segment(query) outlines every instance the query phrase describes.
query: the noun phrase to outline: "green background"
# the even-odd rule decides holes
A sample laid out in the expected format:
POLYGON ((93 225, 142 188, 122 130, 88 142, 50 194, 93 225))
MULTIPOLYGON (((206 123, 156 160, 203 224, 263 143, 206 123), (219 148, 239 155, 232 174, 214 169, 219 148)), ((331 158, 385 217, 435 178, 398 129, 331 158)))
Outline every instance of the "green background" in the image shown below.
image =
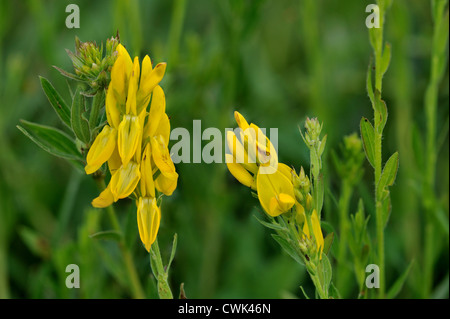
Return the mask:
MULTIPOLYGON (((126 298, 131 296, 119 251, 114 242, 91 239, 90 234, 111 228, 104 211, 91 208, 90 201, 99 194, 92 179, 78 172, 67 162, 42 151, 15 127, 22 119, 63 128, 40 87, 39 75, 48 78, 68 102, 70 97, 66 80, 51 65, 73 70, 65 48, 74 51, 74 38, 100 43, 119 32, 121 40, 132 56, 149 54, 154 62, 168 62, 168 67, 161 85, 165 91, 172 128, 185 127, 192 132, 192 119, 202 119, 202 128, 217 127, 222 131, 228 127, 237 127, 232 113, 237 109, 251 122, 265 128, 278 127, 278 147, 280 160, 289 165, 309 167, 309 153, 298 132, 307 116, 319 118, 328 137, 325 164, 327 190, 322 218, 337 227, 337 208, 333 200, 339 193, 340 182, 329 155, 342 141, 344 135, 359 131, 359 122, 362 116, 372 119, 373 113, 365 88, 366 72, 372 51, 365 22, 367 5, 375 1, 208 1, 12 1, 0 0, 0 298, 126 298), (79 264, 81 273, 81 289, 67 289, 65 267, 72 263, 79 264), (65 6, 74 2, 80 6, 80 29, 67 29, 65 6)), ((262 217, 258 201, 230 175, 225 164, 181 163, 175 166, 180 176, 178 187, 171 198, 164 198, 159 241, 164 260, 168 259, 173 234, 178 233, 178 247, 169 278, 174 294, 178 295, 180 283, 184 282, 187 298, 303 298, 300 285, 313 297, 313 287, 304 269, 282 251, 264 227, 253 216, 262 217)), ((424 211, 422 191, 424 147, 419 144, 425 137, 424 94, 429 78, 432 23, 430 1, 395 0, 386 17, 385 39, 392 44, 392 60, 383 84, 389 115, 383 142, 384 160, 395 151, 399 150, 400 166, 396 183, 391 189, 393 210, 386 231, 386 275, 389 287, 413 259, 413 267, 398 298, 421 298, 424 211)), ((449 168, 448 128, 449 108, 448 67, 439 91, 436 195, 444 218, 436 230, 433 293, 427 297, 440 298, 449 296, 448 214, 449 168)), ((122 200, 115 206, 148 297, 157 297, 147 254, 138 237, 135 204, 130 200, 122 200)), ((373 170, 365 160, 365 174, 352 199, 351 212, 355 213, 358 197, 364 199, 371 234, 374 239, 373 170)), ((349 297, 357 297, 356 282, 351 281, 349 297)))

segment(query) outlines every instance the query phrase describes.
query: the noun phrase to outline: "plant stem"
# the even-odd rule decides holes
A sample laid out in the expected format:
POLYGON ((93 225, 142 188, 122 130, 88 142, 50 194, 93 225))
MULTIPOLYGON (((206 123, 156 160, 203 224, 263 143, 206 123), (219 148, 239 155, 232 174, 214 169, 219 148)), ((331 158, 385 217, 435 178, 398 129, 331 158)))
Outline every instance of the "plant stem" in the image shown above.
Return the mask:
MULTIPOLYGON (((142 288, 134 263, 132 256, 129 250, 122 239, 118 244, 127 270, 131 286, 131 290, 134 298, 137 299, 145 299, 145 294, 142 288)), ((106 207, 106 209, 113 229, 121 233, 121 228, 114 209, 113 205, 106 207)), ((95 178, 94 179, 96 183, 99 190, 103 191, 106 187, 103 174, 102 176, 95 178)))
POLYGON ((158 282, 158 292, 160 299, 173 299, 173 295, 171 291, 170 287, 168 283, 168 275, 165 270, 163 264, 157 238, 153 244, 152 244, 150 252, 150 257, 154 262, 150 262, 151 266, 157 268, 153 270, 153 274, 154 273, 158 282))
POLYGON ((445 72, 447 61, 447 56, 445 48, 442 44, 448 41, 448 14, 447 1, 435 2, 433 11, 434 19, 431 60, 430 67, 430 79, 425 94, 426 139, 426 157, 424 173, 424 190, 422 199, 426 214, 425 219, 424 267, 423 298, 429 298, 433 283, 434 248, 435 234, 434 215, 437 207, 436 202, 437 197, 435 193, 437 153, 438 151, 436 144, 437 126, 437 120, 439 85, 445 72))
MULTIPOLYGON (((377 242, 378 264, 380 271, 380 279, 379 298, 384 298, 385 292, 385 263, 384 240, 384 229, 383 210, 382 203, 379 199, 378 192, 383 191, 378 189, 378 182, 380 179, 382 171, 382 131, 378 130, 381 120, 381 115, 379 111, 374 108, 374 147, 375 145, 374 156, 375 204, 376 214, 376 232, 377 242)), ((376 32, 376 39, 374 48, 375 60, 375 89, 378 90, 381 97, 382 87, 383 70, 381 68, 382 63, 383 45, 384 13, 385 15, 385 1, 378 1, 379 9, 379 16, 380 28, 376 32)))
POLYGON ((340 292, 342 296, 346 296, 345 291, 348 290, 349 286, 347 283, 349 273, 346 268, 347 252, 347 234, 350 230, 350 224, 348 216, 349 212, 349 206, 351 197, 353 192, 350 183, 346 180, 342 180, 342 192, 339 199, 339 231, 340 239, 339 243, 338 260, 339 261, 337 271, 337 287, 340 292))

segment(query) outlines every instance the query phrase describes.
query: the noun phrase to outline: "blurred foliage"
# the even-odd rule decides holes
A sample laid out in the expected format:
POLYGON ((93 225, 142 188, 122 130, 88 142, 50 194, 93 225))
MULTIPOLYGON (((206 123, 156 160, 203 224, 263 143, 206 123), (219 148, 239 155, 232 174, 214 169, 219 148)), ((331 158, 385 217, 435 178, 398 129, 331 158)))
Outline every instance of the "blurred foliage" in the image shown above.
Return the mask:
MULTIPOLYGON (((112 243, 88 237, 110 227, 103 211, 90 208, 90 202, 97 194, 94 182, 67 163, 40 150, 16 128, 20 118, 61 128, 40 86, 39 75, 49 79, 68 102, 70 95, 67 82, 52 65, 71 71, 71 62, 64 49, 74 50, 75 35, 83 41, 103 42, 119 31, 121 41, 133 56, 149 54, 155 62, 167 61, 168 67, 163 83, 172 128, 185 127, 192 132, 192 119, 202 119, 202 127, 234 128, 233 110, 238 110, 250 121, 262 127, 279 127, 279 158, 286 164, 308 167, 309 155, 297 130, 308 116, 322 120, 328 140, 324 163, 326 190, 323 219, 334 226, 339 222, 336 201, 341 183, 328 152, 338 148, 344 136, 358 131, 360 118, 372 114, 365 88, 366 73, 371 53, 364 9, 372 1, 274 1, 270 0, 238 1, 179 0, 169 1, 76 1, 80 8, 81 26, 78 30, 65 28, 66 6, 74 1, 0 1, 0 298, 117 298, 130 297, 117 247, 112 243), (78 263, 81 273, 81 289, 65 288, 66 264, 78 263)), ((280 249, 254 217, 262 215, 256 199, 249 200, 248 191, 228 173, 224 164, 182 164, 176 164, 180 183, 173 196, 164 200, 159 242, 164 259, 168 260, 173 234, 178 233, 178 247, 169 278, 175 296, 182 281, 188 298, 262 298, 303 297, 299 285, 312 297, 313 287, 303 268, 280 249)), ((423 149, 420 144, 424 137, 424 94, 429 79, 432 18, 430 1, 395 0, 386 17, 385 39, 392 44, 391 66, 385 77, 383 95, 391 111, 385 133, 383 157, 399 150, 400 166, 396 184, 391 188, 392 212, 386 234, 386 280, 389 286, 402 274, 412 259, 416 261, 398 298, 421 298, 424 208, 421 202, 423 149)), ((431 297, 448 297, 449 248, 448 231, 449 151, 448 144, 449 92, 448 66, 438 95, 438 146, 436 196, 440 203, 442 220, 435 236, 435 267, 431 297)), ((147 254, 139 242, 133 201, 123 200, 116 205, 143 284, 149 297, 157 297, 147 254)), ((366 170, 350 202, 350 213, 357 213, 359 197, 363 198, 367 215, 373 215, 372 176, 365 161, 366 170)), ((349 283, 350 297, 358 296, 357 284, 355 279, 349 283)), ((368 224, 369 231, 374 234, 373 216, 368 224)))

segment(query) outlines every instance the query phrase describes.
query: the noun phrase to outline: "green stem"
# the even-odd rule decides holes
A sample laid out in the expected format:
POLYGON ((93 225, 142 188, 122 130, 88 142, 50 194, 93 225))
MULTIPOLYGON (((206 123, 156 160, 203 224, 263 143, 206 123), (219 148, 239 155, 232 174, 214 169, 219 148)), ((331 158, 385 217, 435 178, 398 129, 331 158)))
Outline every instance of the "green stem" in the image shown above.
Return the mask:
MULTIPOLYGON (((382 171, 382 132, 377 129, 380 127, 381 115, 375 108, 374 113, 374 144, 375 148, 374 153, 374 171, 376 222, 377 251, 378 255, 378 264, 380 271, 380 287, 378 293, 380 298, 384 298, 385 292, 385 260, 384 237, 384 229, 383 210, 382 203, 379 199, 378 192, 383 191, 378 189, 378 182, 380 179, 382 171)), ((374 49, 375 59, 375 89, 378 90, 381 97, 382 87, 383 70, 381 70, 383 49, 383 31, 384 27, 385 1, 378 1, 379 9, 380 28, 376 30, 376 41, 374 49)))
MULTIPOLYGON (((134 298, 137 299, 145 299, 145 294, 141 285, 132 256, 129 250, 122 239, 118 244, 127 270, 131 286, 131 290, 134 298)), ((114 209, 113 205, 111 205, 106 208, 113 229, 122 234, 121 228, 114 209)), ((102 176, 95 178, 94 179, 100 191, 103 191, 106 187, 103 174, 102 176)))
POLYGON ((347 294, 344 292, 350 288, 347 281, 349 272, 347 270, 345 261, 347 260, 347 235, 350 230, 350 224, 348 216, 349 212, 349 206, 351 197, 353 192, 351 184, 347 180, 343 180, 342 185, 342 190, 341 195, 338 202, 339 206, 339 230, 340 239, 339 243, 338 260, 339 261, 337 269, 337 287, 343 297, 347 294))
POLYGON ((157 239, 156 239, 154 243, 152 244, 150 252, 151 264, 153 272, 155 275, 158 282, 158 292, 160 299, 173 299, 173 295, 170 288, 168 281, 168 275, 164 268, 157 239))

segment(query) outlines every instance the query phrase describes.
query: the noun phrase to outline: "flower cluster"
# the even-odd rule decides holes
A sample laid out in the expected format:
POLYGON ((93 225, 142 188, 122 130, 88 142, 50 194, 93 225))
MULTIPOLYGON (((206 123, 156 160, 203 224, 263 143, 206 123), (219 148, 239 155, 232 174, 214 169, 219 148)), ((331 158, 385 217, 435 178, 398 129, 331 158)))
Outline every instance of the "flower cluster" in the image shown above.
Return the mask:
POLYGON ((142 60, 142 70, 137 56, 132 60, 124 47, 120 43, 117 47, 118 56, 111 70, 111 79, 106 96, 105 109, 108 124, 103 128, 94 141, 87 155, 85 170, 87 174, 95 173, 106 161, 111 175, 111 179, 106 189, 96 198, 92 201, 92 205, 99 208, 106 207, 120 199, 125 198, 133 194, 137 201, 137 221, 141 240, 148 252, 155 239, 159 228, 161 213, 157 193, 158 191, 169 197, 177 186, 178 175, 169 153, 168 146, 170 134, 170 122, 165 110, 165 95, 159 84, 165 73, 166 63, 159 63, 153 69, 151 59, 147 56, 142 60))
POLYGON ((104 48, 103 43, 99 46, 94 42, 82 42, 77 36, 75 39, 75 53, 67 50, 68 55, 72 61, 75 70, 75 74, 68 72, 57 67, 54 67, 64 76, 77 81, 86 83, 90 87, 90 91, 84 93, 86 94, 95 95, 96 92, 107 88, 107 87, 110 82, 110 75, 113 64, 114 65, 117 55, 117 47, 119 44, 119 39, 118 35, 107 40, 104 48))
POLYGON ((302 167, 299 177, 294 169, 278 161, 277 153, 273 145, 260 128, 253 123, 249 124, 241 114, 235 111, 235 118, 239 127, 237 135, 234 131, 227 131, 227 142, 230 153, 226 154, 227 167, 231 173, 239 182, 257 192, 258 199, 265 212, 273 218, 283 214, 294 214, 296 223, 301 231, 302 240, 310 247, 308 254, 317 253, 321 256, 324 244, 323 236, 318 215, 312 204, 312 197, 310 193, 310 183, 302 167), (313 231, 312 237, 306 217, 310 218, 313 231))

